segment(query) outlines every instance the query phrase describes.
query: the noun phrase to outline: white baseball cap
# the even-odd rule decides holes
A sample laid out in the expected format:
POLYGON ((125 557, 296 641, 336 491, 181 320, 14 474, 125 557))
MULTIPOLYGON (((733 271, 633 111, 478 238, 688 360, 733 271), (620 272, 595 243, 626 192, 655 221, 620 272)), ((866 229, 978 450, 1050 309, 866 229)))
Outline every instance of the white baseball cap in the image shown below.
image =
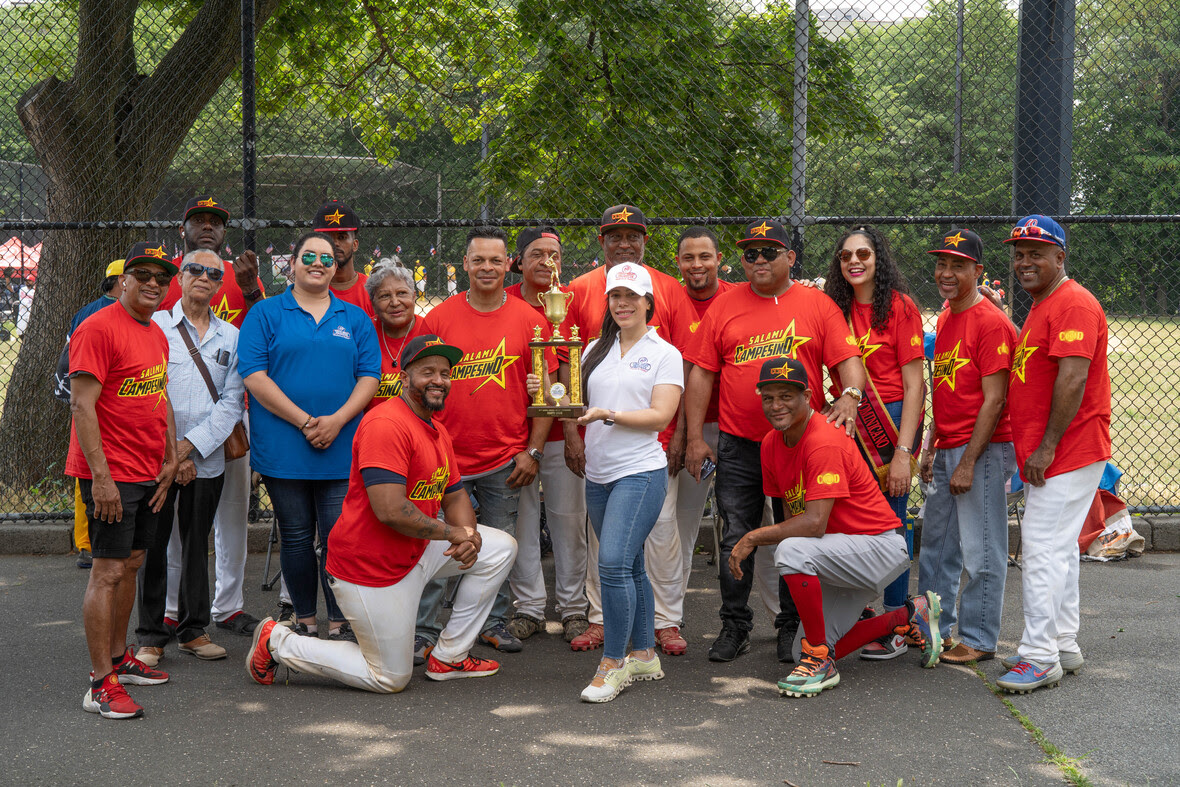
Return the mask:
POLYGON ((608 270, 606 278, 606 293, 617 287, 625 287, 640 295, 653 295, 653 289, 651 275, 643 265, 631 263, 622 263, 614 266, 608 270))

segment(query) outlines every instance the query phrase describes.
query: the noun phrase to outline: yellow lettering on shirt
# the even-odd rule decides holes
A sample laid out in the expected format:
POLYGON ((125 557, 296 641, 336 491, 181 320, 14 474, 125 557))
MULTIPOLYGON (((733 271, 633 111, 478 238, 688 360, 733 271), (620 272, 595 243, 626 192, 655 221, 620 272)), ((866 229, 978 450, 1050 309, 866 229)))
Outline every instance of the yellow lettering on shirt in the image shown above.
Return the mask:
POLYGON ((820 473, 816 478, 816 482, 821 485, 832 485, 840 482, 840 476, 838 473, 828 472, 820 473))
POLYGON ((415 483, 407 496, 409 500, 420 501, 434 501, 441 500, 444 494, 450 474, 448 467, 444 464, 436 469, 429 480, 421 480, 415 483))
POLYGON ((1082 331, 1074 330, 1061 331, 1058 337, 1060 341, 1067 343, 1084 340, 1084 334, 1082 331))
POLYGON ((1013 358, 1012 373, 1021 383, 1025 383, 1026 368, 1028 360, 1039 348, 1035 346, 1031 347, 1027 346, 1027 336, 1021 338, 1020 344, 1016 348, 1013 358))
POLYGON ((518 360, 521 356, 507 356, 505 349, 506 340, 502 338, 496 348, 465 354, 459 363, 451 369, 451 382, 483 379, 470 393, 475 393, 492 381, 502 389, 506 389, 505 370, 518 360))
MULTIPOLYGON (((735 347, 733 365, 759 361, 779 356, 797 358, 797 348, 813 338, 796 335, 795 319, 784 329, 750 337, 746 342, 735 347)), ((850 343, 855 344, 855 340, 848 336, 850 343)))
POLYGON ((157 396, 158 398, 153 410, 162 402, 167 401, 167 359, 162 354, 162 363, 141 370, 136 376, 125 378, 118 388, 116 395, 120 397, 136 398, 150 396, 157 396))
POLYGON ((794 487, 786 491, 783 496, 785 508, 789 516, 796 516, 804 513, 805 505, 805 498, 802 474, 801 472, 794 487))
POLYGON ((952 350, 936 353, 933 368, 933 374, 935 381, 935 387, 945 382, 951 390, 955 390, 957 370, 970 363, 970 359, 966 357, 960 357, 961 339, 952 350))
POLYGON ((377 399, 386 399, 400 396, 401 390, 401 377, 400 372, 394 372, 392 373, 384 373, 380 380, 378 390, 374 397, 377 399))
POLYGON ((998 355, 1010 355, 1010 350, 1009 346, 1007 342, 1003 342, 998 346, 996 351, 998 355))

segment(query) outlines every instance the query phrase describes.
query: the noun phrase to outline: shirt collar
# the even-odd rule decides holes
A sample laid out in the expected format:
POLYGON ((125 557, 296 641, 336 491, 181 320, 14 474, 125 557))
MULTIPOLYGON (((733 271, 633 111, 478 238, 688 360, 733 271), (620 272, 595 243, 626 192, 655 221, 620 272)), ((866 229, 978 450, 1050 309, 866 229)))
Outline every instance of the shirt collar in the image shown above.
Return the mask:
MULTIPOLYGON (((287 286, 287 289, 279 296, 278 300, 283 308, 289 310, 302 310, 295 298, 293 294, 293 284, 287 286)), ((331 299, 328 311, 335 312, 339 312, 344 310, 344 302, 339 298, 329 288, 329 294, 331 299)))
MULTIPOLYGON (((168 324, 172 327, 177 327, 183 319, 191 325, 184 314, 181 302, 177 301, 173 308, 169 312, 169 319, 168 324)), ((222 322, 210 306, 209 310, 210 322, 210 327, 216 334, 222 322)))

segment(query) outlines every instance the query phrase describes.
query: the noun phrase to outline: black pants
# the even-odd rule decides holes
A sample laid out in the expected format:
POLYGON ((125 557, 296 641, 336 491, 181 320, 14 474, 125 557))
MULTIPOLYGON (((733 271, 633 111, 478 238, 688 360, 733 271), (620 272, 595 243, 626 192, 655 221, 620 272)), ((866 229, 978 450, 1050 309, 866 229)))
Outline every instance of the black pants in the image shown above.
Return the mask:
POLYGON ((148 549, 138 576, 139 589, 137 641, 140 646, 165 647, 172 633, 164 624, 167 590, 167 548, 172 529, 172 512, 176 510, 182 551, 178 606, 179 622, 177 637, 179 642, 188 642, 204 634, 211 621, 208 557, 208 542, 223 485, 224 474, 213 478, 198 478, 183 486, 175 484, 169 490, 152 545, 148 549))
MULTIPOLYGON (((754 571, 754 552, 741 563, 743 575, 741 580, 735 579, 729 569, 728 561, 733 548, 746 533, 761 527, 765 498, 760 457, 760 443, 721 431, 718 442, 715 496, 723 524, 720 555, 720 587, 722 599, 720 614, 723 626, 749 631, 753 624, 753 614, 748 604, 754 571)), ((798 619, 794 603, 782 578, 778 582, 780 613, 776 618, 775 626, 780 627, 788 620, 798 619)), ((772 501, 777 522, 782 520, 782 501, 772 501)))

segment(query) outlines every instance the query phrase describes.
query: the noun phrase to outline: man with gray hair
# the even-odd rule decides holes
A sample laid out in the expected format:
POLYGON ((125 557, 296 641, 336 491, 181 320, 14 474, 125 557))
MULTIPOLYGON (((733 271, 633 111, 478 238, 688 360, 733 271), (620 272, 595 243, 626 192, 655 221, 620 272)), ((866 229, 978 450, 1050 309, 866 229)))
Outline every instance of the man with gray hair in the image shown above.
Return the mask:
MULTIPOLYGON (((188 252, 181 261, 181 299, 171 310, 157 312, 153 317, 168 339, 169 353, 167 392, 175 414, 179 468, 176 481, 165 500, 165 511, 176 511, 182 549, 177 634, 180 650, 205 660, 225 658, 226 650, 210 640, 205 630, 211 624, 207 544, 224 482, 225 465, 223 444, 243 415, 244 384, 237 368, 238 329, 215 315, 209 304, 220 288, 225 271, 220 255, 212 250, 198 249, 188 252)), ((161 526, 149 548, 140 577, 138 640, 140 647, 137 657, 157 664, 172 633, 164 622, 167 581, 167 548, 172 529, 161 526)))

